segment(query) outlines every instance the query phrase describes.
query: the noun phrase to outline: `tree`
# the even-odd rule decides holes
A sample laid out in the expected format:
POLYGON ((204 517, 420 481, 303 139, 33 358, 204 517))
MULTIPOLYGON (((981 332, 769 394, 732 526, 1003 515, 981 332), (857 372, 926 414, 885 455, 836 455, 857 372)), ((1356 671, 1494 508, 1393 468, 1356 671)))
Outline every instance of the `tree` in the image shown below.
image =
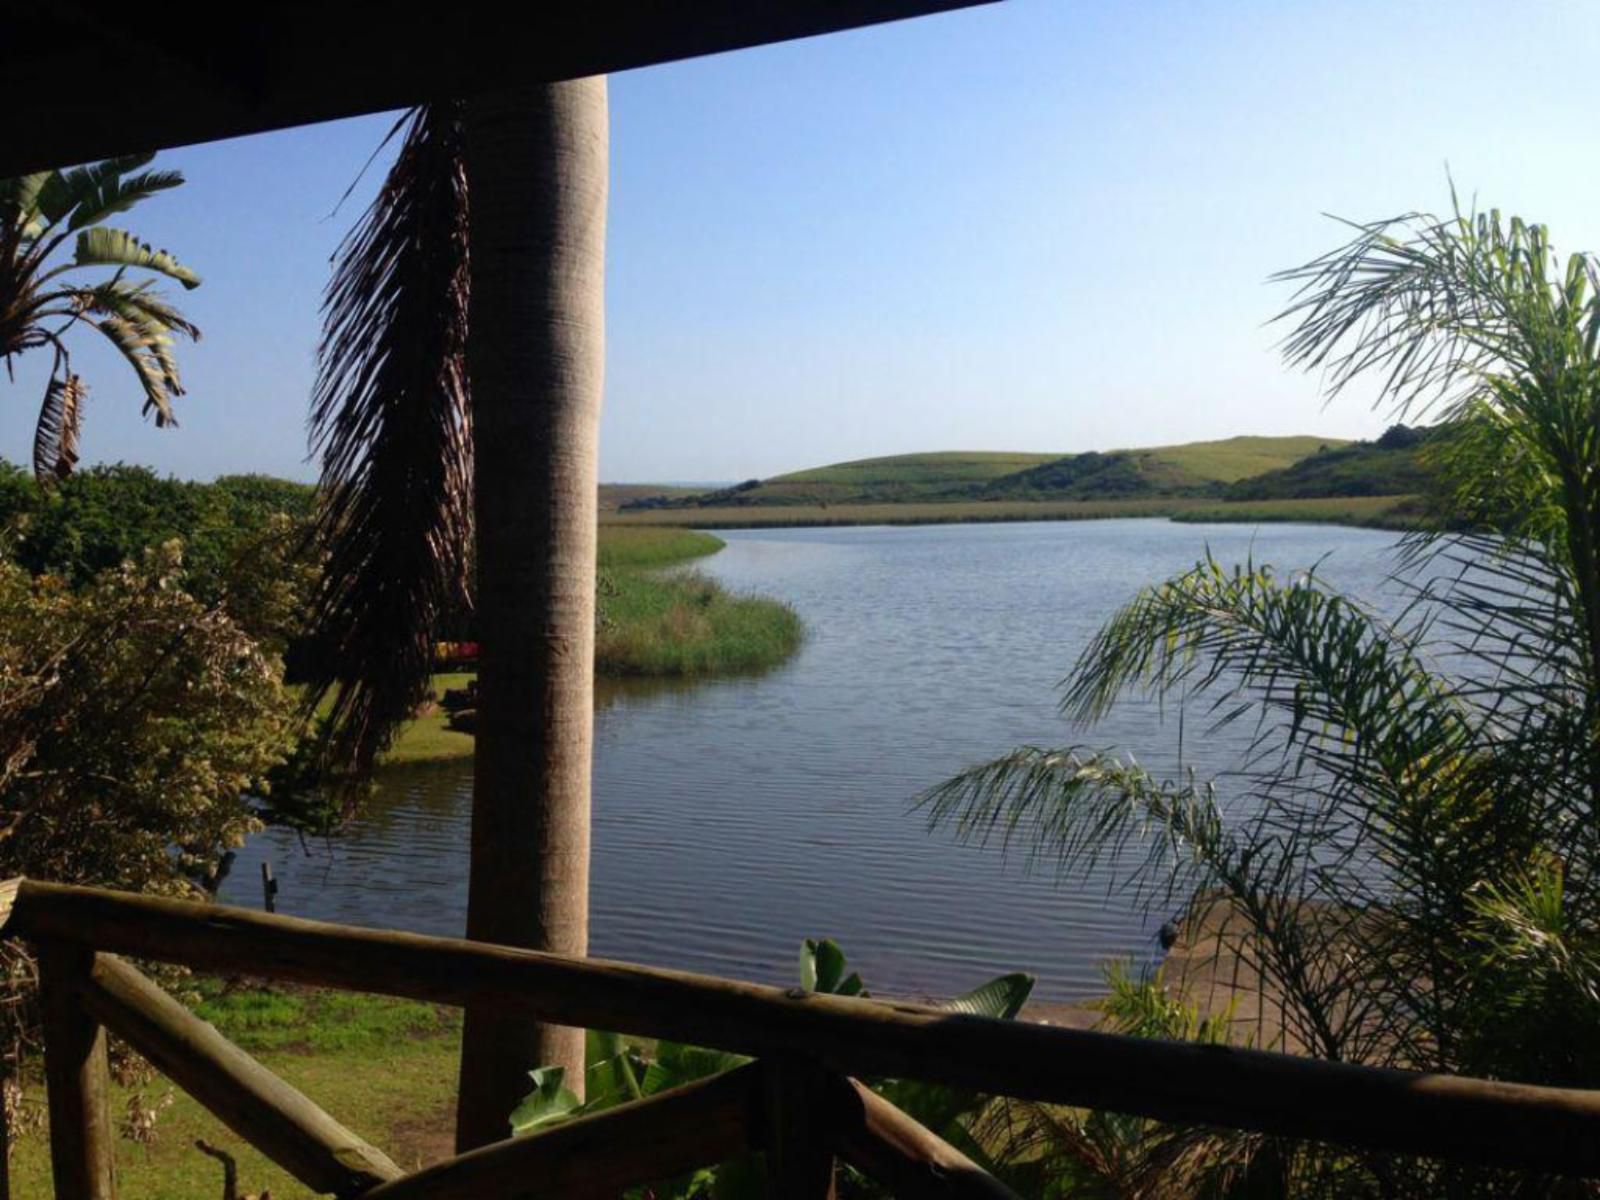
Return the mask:
MULTIPOLYGON (((1138 594, 1088 645, 1064 687, 1063 712, 1092 723, 1129 691, 1207 700, 1215 722, 1256 721, 1248 768, 1224 781, 1154 778, 1133 760, 1094 750, 1022 748, 932 788, 924 798, 931 822, 970 840, 1016 842, 1067 867, 1102 857, 1120 861, 1147 904, 1180 903, 1191 918, 1225 912, 1222 941, 1282 1006, 1285 1042, 1303 1052, 1333 1059, 1590 1087, 1600 1078, 1600 666, 1600 276, 1591 256, 1557 260, 1542 226, 1460 211, 1443 220, 1418 214, 1357 227, 1347 245, 1281 277, 1298 284, 1285 351, 1290 363, 1327 371, 1334 392, 1373 372, 1399 416, 1434 409, 1453 426, 1444 465, 1466 533, 1414 535, 1405 546, 1414 603, 1394 622, 1322 586, 1313 573, 1288 581, 1254 562, 1230 569, 1208 558, 1190 572, 1138 594)), ((1405 1162, 1355 1161, 1299 1146, 1275 1174, 1297 1187, 1407 1194, 1504 1194, 1506 1181, 1405 1162)))
MULTIPOLYGON (((58 576, 34 576, 11 561, 0 560, 0 869, 8 878, 22 876, 195 898, 223 853, 260 826, 256 805, 271 770, 289 753, 295 736, 294 701, 282 684, 279 668, 219 605, 205 605, 183 590, 181 549, 175 541, 103 573, 83 588, 69 588, 58 576)), ((0 954, 0 1075, 9 1073, 34 1016, 34 977, 22 948, 9 942, 0 954)))
POLYGON ((197 340, 200 331, 155 291, 151 277, 129 278, 128 271, 146 271, 174 279, 190 290, 200 285, 200 277, 165 250, 156 250, 130 233, 103 225, 107 219, 184 180, 178 172, 142 170, 155 156, 147 154, 116 158, 65 171, 51 170, 0 181, 0 358, 7 360, 35 349, 50 348, 54 358, 36 426, 33 466, 41 482, 66 476, 76 464, 87 386, 73 368, 66 335, 80 324, 98 330, 127 361, 143 389, 145 415, 153 413, 158 426, 175 424, 171 400, 183 393, 172 343, 178 335, 197 340), (94 267, 114 268, 111 277, 93 285, 68 281, 71 272, 94 267), (72 242, 71 257, 57 254, 72 242))
MULTIPOLYGON (((313 625, 332 651, 309 689, 308 704, 332 695, 328 757, 359 779, 427 690, 433 633, 442 615, 468 602, 469 549, 476 534, 476 614, 481 652, 468 936, 572 954, 586 953, 598 422, 601 382, 607 131, 605 82, 591 78, 428 107, 404 119, 401 150, 379 196, 342 248, 329 291, 312 419, 325 493, 317 533, 328 559, 313 625)), ((553 1063, 582 1079, 583 1035, 469 1008, 463 1048, 458 1144, 464 1148, 501 1138, 533 1067, 553 1063)))

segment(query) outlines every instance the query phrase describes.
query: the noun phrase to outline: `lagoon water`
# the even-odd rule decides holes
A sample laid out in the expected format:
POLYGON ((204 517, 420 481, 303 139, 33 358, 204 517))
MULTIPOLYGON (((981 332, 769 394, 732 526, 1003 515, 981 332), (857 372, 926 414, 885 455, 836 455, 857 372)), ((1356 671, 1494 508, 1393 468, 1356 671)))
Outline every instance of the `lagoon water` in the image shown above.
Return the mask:
MULTIPOLYGON (((1098 522, 736 531, 700 568, 735 589, 775 595, 792 603, 807 623, 807 643, 791 662, 759 678, 604 689, 596 724, 592 954, 786 985, 803 937, 834 936, 875 991, 914 995, 945 995, 1007 970, 1035 972, 1039 998, 1068 999, 1096 993, 1101 962, 1112 955, 1151 961, 1163 912, 1143 914, 1109 869, 1066 877, 929 833, 910 806, 915 794, 965 765, 1023 744, 1122 747, 1161 772, 1191 766, 1204 775, 1235 767, 1248 730, 1208 732, 1201 712, 1180 721, 1148 703, 1128 703, 1094 730, 1070 729, 1056 713, 1059 682, 1097 627, 1140 588, 1191 566, 1208 549, 1225 564, 1250 558, 1285 572, 1312 568, 1350 593, 1383 604, 1396 534, 1322 526, 1183 525, 1151 519, 1098 522)), ((280 882, 280 913, 454 935, 463 932, 471 763, 395 769, 350 832, 329 844, 269 830, 246 846, 221 896, 227 903, 259 904, 259 862, 269 859, 280 882)))

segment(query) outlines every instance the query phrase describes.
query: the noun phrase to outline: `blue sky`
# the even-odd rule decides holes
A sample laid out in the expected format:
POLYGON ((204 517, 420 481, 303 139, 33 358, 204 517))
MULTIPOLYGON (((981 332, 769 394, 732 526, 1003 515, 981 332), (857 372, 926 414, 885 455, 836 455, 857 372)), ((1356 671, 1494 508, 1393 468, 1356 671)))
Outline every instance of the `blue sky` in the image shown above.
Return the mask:
MULTIPOLYGON (((1092 450, 1259 432, 1371 436, 1387 422, 1357 395, 1323 408, 1316 380, 1284 371, 1265 323, 1286 298, 1266 277, 1332 246, 1341 235, 1323 212, 1366 218, 1447 205, 1446 164, 1466 194, 1550 225, 1561 249, 1600 248, 1600 167, 1591 128, 1600 100, 1600 14, 1589 0, 1566 3, 1130 3, 1012 0, 985 8, 614 76, 603 479, 727 481, 843 459, 929 449, 1092 450)), ((306 478, 304 419, 328 257, 375 187, 385 156, 336 215, 329 215, 394 118, 373 117, 165 153, 191 182, 132 213, 126 225, 201 270, 206 285, 183 299, 206 339, 182 352, 187 385, 176 431, 142 424, 132 378, 110 357, 85 351, 78 361, 92 388, 85 457, 143 462, 185 477, 254 470, 306 478)), ((21 361, 0 426, 0 456, 25 462, 44 363, 21 361)))

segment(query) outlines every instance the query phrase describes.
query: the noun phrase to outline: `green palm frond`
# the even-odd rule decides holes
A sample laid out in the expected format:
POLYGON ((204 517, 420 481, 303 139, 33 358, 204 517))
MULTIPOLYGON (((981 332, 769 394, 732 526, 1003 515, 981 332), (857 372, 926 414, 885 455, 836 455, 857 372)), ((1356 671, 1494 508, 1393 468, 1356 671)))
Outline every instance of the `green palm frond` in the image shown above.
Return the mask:
POLYGON ((22 240, 34 240, 42 233, 46 220, 40 210, 40 195, 56 172, 44 171, 0 180, 0 221, 14 229, 22 240))
POLYGON ((42 483, 52 483, 69 475, 78 461, 78 444, 87 389, 79 376, 68 372, 50 379, 36 426, 33 456, 35 477, 42 483))
POLYGON ((186 289, 198 286, 201 278, 168 251, 155 249, 126 231, 105 228, 98 223, 184 181, 178 172, 145 170, 154 155, 138 153, 63 171, 44 171, 0 181, 0 359, 48 346, 57 354, 56 370, 39 414, 35 452, 36 472, 43 478, 56 478, 69 472, 75 462, 85 386, 75 375, 70 389, 62 376, 69 332, 80 324, 96 327, 133 369, 143 394, 145 412, 161 426, 176 424, 171 401, 183 393, 174 346, 176 337, 199 338, 200 330, 154 290, 150 278, 129 277, 128 272, 148 271, 178 280, 186 289), (65 286, 59 277, 94 266, 115 268, 110 279, 95 285, 65 286), (64 253, 67 241, 75 242, 71 254, 64 253))
POLYGON ((67 219, 85 204, 94 204, 101 195, 116 193, 120 177, 145 167, 155 158, 154 153, 147 152, 111 158, 65 170, 49 172, 37 193, 39 213, 46 222, 53 225, 67 219))
POLYGON ((1090 750, 1023 747, 999 758, 972 767, 922 793, 916 801, 931 828, 948 828, 961 843, 997 847, 1005 853, 1019 847, 1030 867, 1047 860, 1059 871, 1094 868, 1102 859, 1117 860, 1131 844, 1143 847, 1147 857, 1140 878, 1168 885, 1162 895, 1181 885, 1169 870, 1184 861, 1217 865, 1230 859, 1224 828, 1212 785, 1157 780, 1136 763, 1090 750))
POLYGON ((1218 721, 1225 723, 1252 711, 1280 716, 1286 743, 1321 765, 1369 776, 1375 772, 1396 779, 1421 757, 1451 758, 1469 731, 1457 704, 1401 638, 1358 604, 1320 588, 1312 576, 1282 585, 1269 568, 1248 564, 1228 570, 1209 556, 1188 573, 1141 593, 1103 627, 1077 661, 1063 695, 1062 710, 1079 721, 1097 721, 1128 689, 1141 688, 1163 698, 1180 689, 1193 698, 1209 694, 1218 721))
POLYGON ((168 251, 155 249, 125 231, 101 227, 81 230, 78 235, 73 266, 106 265, 152 270, 176 280, 187 289, 198 287, 201 282, 199 275, 181 264, 168 251))
POLYGON ((434 633, 441 615, 467 606, 472 482, 465 360, 468 285, 466 197, 458 106, 440 103, 407 115, 400 152, 378 196, 341 247, 324 302, 324 328, 311 413, 312 445, 321 457, 321 501, 313 537, 326 562, 311 624, 325 648, 305 694, 309 711, 330 694, 328 758, 352 780, 364 776, 396 730, 427 694, 434 633))
POLYGON ((67 230, 75 232, 97 224, 109 217, 127 211, 143 200, 159 192, 180 186, 184 181, 183 175, 176 171, 146 171, 130 177, 112 176, 98 180, 92 192, 84 197, 73 209, 67 220, 67 230))

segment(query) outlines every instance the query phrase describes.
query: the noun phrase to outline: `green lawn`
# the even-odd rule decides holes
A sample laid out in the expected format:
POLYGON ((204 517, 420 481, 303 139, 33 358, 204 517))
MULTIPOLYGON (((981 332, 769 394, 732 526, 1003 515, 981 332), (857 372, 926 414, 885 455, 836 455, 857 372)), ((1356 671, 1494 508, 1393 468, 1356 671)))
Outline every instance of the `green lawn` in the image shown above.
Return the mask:
MULTIPOLYGON (((222 1032, 409 1171, 450 1153, 460 1022, 457 1011, 395 999, 298 988, 227 987, 208 982, 198 1012, 222 1032)), ((249 1147, 182 1092, 159 1076, 142 1086, 143 1106, 159 1105, 170 1092, 174 1099, 160 1111, 152 1144, 141 1145, 119 1134, 116 1146, 119 1194, 125 1200, 211 1200, 222 1195, 222 1167, 192 1147, 198 1137, 226 1150, 239 1160, 241 1191, 271 1190, 274 1200, 297 1200, 314 1194, 249 1147)), ((22 1137, 14 1148, 11 1170, 12 1195, 18 1200, 46 1200, 51 1196, 47 1136, 41 1128, 22 1137)), ((135 1093, 120 1085, 114 1087, 113 1120, 120 1123, 135 1093)), ((25 1092, 29 1109, 42 1105, 42 1089, 36 1081, 25 1092)))

